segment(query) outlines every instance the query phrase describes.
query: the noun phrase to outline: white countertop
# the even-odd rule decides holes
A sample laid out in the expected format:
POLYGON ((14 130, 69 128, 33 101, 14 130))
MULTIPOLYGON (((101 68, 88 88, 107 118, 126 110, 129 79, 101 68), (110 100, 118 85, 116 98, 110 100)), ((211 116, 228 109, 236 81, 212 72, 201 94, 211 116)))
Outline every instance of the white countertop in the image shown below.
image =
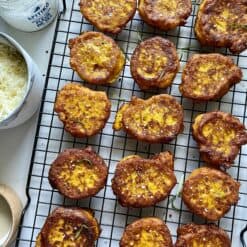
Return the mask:
MULTIPOLYGON (((32 153, 33 145, 38 117, 37 112, 33 117, 22 125, 13 129, 5 130, 0 131, 0 183, 9 185, 18 193, 21 198, 24 206, 26 203, 26 183, 30 165, 30 161, 32 153)), ((49 61, 50 53, 56 22, 53 23, 45 29, 38 32, 30 33, 21 32, 12 28, 3 22, 0 17, 0 30, 10 35, 22 45, 38 65, 43 75, 43 83, 45 83, 46 74, 49 61)))

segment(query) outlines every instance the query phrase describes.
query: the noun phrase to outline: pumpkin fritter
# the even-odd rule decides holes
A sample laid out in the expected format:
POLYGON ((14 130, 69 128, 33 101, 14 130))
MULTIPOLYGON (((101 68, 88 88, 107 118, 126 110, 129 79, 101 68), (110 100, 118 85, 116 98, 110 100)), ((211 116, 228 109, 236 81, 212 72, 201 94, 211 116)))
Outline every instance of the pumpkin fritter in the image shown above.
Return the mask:
POLYGON ((165 143, 169 142, 174 139, 177 135, 183 131, 183 109, 181 105, 177 102, 175 98, 169 95, 165 94, 160 94, 162 95, 157 95, 145 100, 133 96, 131 102, 123 104, 116 115, 115 121, 113 127, 116 130, 124 129, 126 132, 138 140, 147 142, 152 143, 165 143))
POLYGON ((125 61, 125 57, 122 51, 113 39, 99 32, 85 32, 79 36, 69 41, 70 53, 70 64, 72 69, 77 72, 80 77, 87 82, 93 84, 111 84, 115 82, 118 78, 123 68, 125 61))
POLYGON ((217 221, 222 217, 230 210, 231 206, 237 203, 239 198, 239 190, 240 184, 232 178, 227 174, 219 170, 212 168, 207 167, 203 167, 194 170, 185 182, 183 187, 182 194, 182 198, 184 202, 191 211, 196 214, 208 220, 217 221))
POLYGON ((47 219, 40 233, 37 238, 36 247, 61 247, 65 246, 76 247, 95 247, 95 242, 98 238, 100 234, 100 228, 97 221, 91 212, 77 207, 57 207, 51 214, 47 219))
POLYGON ((84 149, 67 149, 60 153, 56 159, 52 164, 50 169, 48 178, 50 183, 53 188, 58 189, 59 192, 65 196, 72 199, 80 199, 88 197, 93 196, 99 192, 105 185, 107 177, 107 167, 103 159, 93 151, 91 147, 84 149))
POLYGON ((68 83, 58 92, 56 100, 54 109, 58 114, 59 119, 64 123, 65 130, 75 137, 87 137, 95 135, 103 129, 110 115, 111 104, 105 92, 94 91, 76 83, 68 83))
POLYGON ((130 67, 132 76, 139 86, 143 90, 155 88, 166 88, 170 86, 178 71, 179 67, 179 59, 174 44, 170 41, 166 39, 157 36, 146 40, 140 43, 135 50, 131 59, 130 67))
POLYGON ((43 242, 42 244, 43 241, 41 239, 41 234, 39 233, 36 239, 36 242, 35 247, 44 247, 43 242))
POLYGON ((185 25, 186 21, 190 14, 192 10, 192 5, 191 0, 139 0, 138 10, 140 15, 145 22, 150 25, 158 28, 162 30, 167 31, 176 28, 177 26, 181 26, 185 25))
POLYGON ((120 241, 120 247, 171 247, 173 246, 170 232, 168 228, 162 220, 158 218, 154 217, 149 217, 147 218, 143 218, 135 221, 126 227, 126 228, 120 241))
POLYGON ((115 34, 120 32, 125 26, 129 20, 133 18, 136 10, 136 4, 137 6, 136 0, 80 0, 80 10, 84 17, 101 31, 103 32, 107 32, 115 34))
POLYGON ((239 53, 243 51, 247 48, 247 31, 246 27, 247 23, 247 4, 246 0, 203 0, 200 5, 199 10, 197 16, 195 27, 195 32, 198 39, 202 45, 207 45, 215 47, 224 47, 229 48, 231 52, 235 53, 239 53))
POLYGON ((226 232, 222 229, 213 224, 205 225, 197 225, 193 223, 189 224, 187 224, 181 227, 177 230, 178 236, 177 243, 176 241, 175 247, 208 247, 231 247, 231 242, 226 232))
POLYGON ((151 206, 165 199, 169 194, 172 189, 176 183, 176 178, 173 169, 174 165, 172 153, 168 152, 163 152, 150 159, 144 159, 139 156, 135 155, 126 157, 120 161, 117 165, 116 169, 115 174, 112 180, 112 188, 114 193, 117 197, 119 201, 122 206, 135 207, 146 207, 151 206))
POLYGON ((182 83, 179 88, 181 93, 184 97, 189 98, 196 101, 202 101, 215 100, 223 96, 229 91, 230 87, 239 82, 242 77, 242 73, 241 69, 234 64, 231 58, 224 56, 220 54, 195 54, 190 58, 185 67, 183 71, 182 78, 182 83))
POLYGON ((198 143, 201 156, 202 159, 206 162, 216 166, 223 166, 229 168, 233 163, 240 150, 241 146, 247 143, 247 132, 244 125, 240 123, 239 119, 238 119, 230 114, 218 111, 201 114, 197 116, 192 127, 193 136, 197 143, 198 143))

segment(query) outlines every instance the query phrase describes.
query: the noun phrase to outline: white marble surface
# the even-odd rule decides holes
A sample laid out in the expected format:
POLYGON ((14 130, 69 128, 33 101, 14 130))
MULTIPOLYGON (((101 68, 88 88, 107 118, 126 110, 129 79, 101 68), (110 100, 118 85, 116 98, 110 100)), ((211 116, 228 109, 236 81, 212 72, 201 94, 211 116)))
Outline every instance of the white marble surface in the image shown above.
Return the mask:
MULTIPOLYGON (((37 122, 38 114, 36 113, 32 118, 22 125, 13 129, 5 130, 0 131, 0 183, 6 184, 12 187, 18 194, 21 198, 24 206, 26 203, 26 184, 29 168, 37 122)), ((38 65, 43 75, 43 84, 45 81, 45 77, 47 70, 55 27, 56 22, 54 22, 44 30, 33 33, 27 33, 18 31, 4 23, 0 17, 0 30, 10 35, 18 41, 26 50, 38 65)))

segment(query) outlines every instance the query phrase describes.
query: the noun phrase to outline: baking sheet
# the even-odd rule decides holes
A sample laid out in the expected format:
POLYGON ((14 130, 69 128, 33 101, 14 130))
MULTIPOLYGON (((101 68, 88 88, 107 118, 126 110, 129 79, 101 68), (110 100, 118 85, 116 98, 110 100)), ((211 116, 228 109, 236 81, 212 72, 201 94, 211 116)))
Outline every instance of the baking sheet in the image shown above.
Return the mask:
MULTIPOLYGON (((94 89, 106 91, 112 103, 112 113, 106 126, 100 134, 87 139, 75 139, 65 132, 62 125, 53 109, 55 97, 58 89, 62 88, 69 81, 82 82, 77 74, 72 71, 69 64, 69 55, 68 40, 75 37, 85 30, 96 30, 87 21, 83 19, 79 11, 78 1, 71 1, 70 12, 60 18, 55 40, 53 53, 40 115, 39 126, 35 140, 36 144, 33 154, 28 191, 32 200, 23 220, 18 239, 17 246, 34 246, 36 237, 50 212, 59 205, 77 205, 94 209, 96 217, 101 225, 102 231, 100 238, 96 245, 100 247, 117 247, 125 226, 138 218, 154 215, 164 219, 170 229, 174 242, 176 238, 176 230, 179 225, 191 222, 204 223, 205 221, 198 218, 189 212, 180 199, 176 200, 176 205, 180 210, 174 210, 170 204, 171 196, 153 207, 142 209, 130 209, 121 207, 115 199, 111 189, 111 181, 117 162, 125 156, 133 154, 137 154, 146 157, 164 150, 171 150, 175 156, 175 171, 178 181, 187 177, 192 170, 204 164, 199 158, 197 146, 191 135, 191 124, 195 116, 200 113, 218 109, 232 114, 240 118, 242 122, 246 124, 247 118, 247 92, 247 51, 238 56, 233 56, 225 49, 214 49, 202 48, 196 40, 193 30, 198 3, 193 2, 193 11, 185 26, 166 33, 156 30, 146 25, 136 13, 134 18, 120 34, 113 37, 125 52, 127 57, 130 57, 138 43, 139 38, 145 39, 157 35, 163 36, 174 42, 181 57, 181 67, 171 88, 147 93, 141 92, 130 76, 130 69, 128 60, 119 80, 112 86, 96 86, 85 85, 94 89), (112 130, 112 125, 117 110, 124 101, 129 101, 132 95, 147 98, 156 93, 166 92, 174 96, 183 105, 185 113, 185 128, 178 138, 169 144, 163 145, 151 145, 134 140, 122 132, 116 132, 112 130), (91 199, 76 201, 66 199, 50 187, 47 176, 51 163, 64 148, 81 147, 92 146, 105 160, 109 168, 107 186, 91 199), (179 92, 178 87, 181 81, 181 72, 188 58, 194 53, 216 51, 231 56, 242 69, 244 74, 243 80, 231 89, 229 93, 220 100, 207 103, 196 104, 182 97, 179 92)), ((241 183, 239 203, 217 223, 221 227, 227 231, 232 241, 232 246, 241 246, 239 239, 240 230, 247 224, 247 180, 247 146, 244 146, 235 162, 234 166, 227 171, 241 183)), ((172 195, 176 194, 178 185, 172 190, 172 195)))

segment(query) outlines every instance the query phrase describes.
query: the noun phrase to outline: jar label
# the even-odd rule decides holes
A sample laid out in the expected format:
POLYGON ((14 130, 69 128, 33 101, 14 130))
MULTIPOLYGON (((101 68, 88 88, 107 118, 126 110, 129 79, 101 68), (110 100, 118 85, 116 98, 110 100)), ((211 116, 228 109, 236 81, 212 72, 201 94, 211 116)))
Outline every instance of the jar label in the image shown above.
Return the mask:
POLYGON ((35 7, 33 13, 29 18, 28 16, 28 20, 35 24, 36 24, 37 27, 40 27, 47 24, 52 18, 51 10, 50 5, 47 1, 44 6, 40 5, 35 7))
POLYGON ((56 16, 58 12, 59 3, 58 0, 48 0, 44 1, 38 0, 37 1, 33 1, 33 3, 31 7, 26 9, 25 11, 17 11, 13 8, 9 9, 5 9, 1 13, 1 17, 8 23, 12 26, 18 29, 25 31, 36 31, 41 29, 48 25, 56 16))

